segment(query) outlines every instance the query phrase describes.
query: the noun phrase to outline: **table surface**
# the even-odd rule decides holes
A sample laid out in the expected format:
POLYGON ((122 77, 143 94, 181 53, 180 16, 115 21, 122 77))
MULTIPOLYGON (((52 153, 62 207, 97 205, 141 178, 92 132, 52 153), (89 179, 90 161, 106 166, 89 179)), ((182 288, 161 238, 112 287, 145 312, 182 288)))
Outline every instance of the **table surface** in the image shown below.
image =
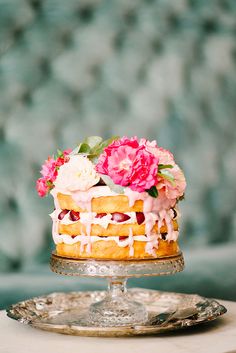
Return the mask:
POLYGON ((229 310, 225 315, 212 322, 173 333, 164 334, 157 336, 147 337, 103 338, 70 336, 38 330, 29 326, 17 322, 7 317, 5 311, 0 311, 0 353, 23 353, 27 352, 36 353, 45 353, 50 352, 63 353, 67 352, 71 353, 75 352, 90 353, 112 353, 139 353, 143 352, 154 353, 158 352, 169 353, 205 353, 209 352, 220 353, 236 353, 236 302, 234 302, 219 300, 229 310))

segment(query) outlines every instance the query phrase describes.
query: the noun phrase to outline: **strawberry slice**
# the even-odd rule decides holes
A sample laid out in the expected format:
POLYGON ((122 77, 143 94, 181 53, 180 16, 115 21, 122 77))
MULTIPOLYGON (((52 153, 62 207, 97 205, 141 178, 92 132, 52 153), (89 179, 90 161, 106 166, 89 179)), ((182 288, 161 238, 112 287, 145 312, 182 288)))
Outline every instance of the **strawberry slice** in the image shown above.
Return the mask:
POLYGON ((60 220, 62 220, 69 211, 70 210, 65 209, 63 210, 59 213, 58 218, 60 220))
POLYGON ((136 212, 136 216, 137 222, 139 225, 143 223, 145 219, 144 213, 142 212, 136 212))
POLYGON ((115 212, 116 213, 112 213, 112 217, 111 220, 118 222, 118 223, 127 221, 131 217, 123 213, 115 212))
POLYGON ((70 213, 69 217, 71 221, 78 221, 80 218, 80 212, 77 212, 73 210, 71 210, 70 213))
POLYGON ((96 213, 98 214, 94 217, 97 218, 102 218, 107 215, 105 214, 107 213, 96 213))
POLYGON ((119 240, 122 241, 127 239, 129 237, 127 236, 119 236, 119 240))

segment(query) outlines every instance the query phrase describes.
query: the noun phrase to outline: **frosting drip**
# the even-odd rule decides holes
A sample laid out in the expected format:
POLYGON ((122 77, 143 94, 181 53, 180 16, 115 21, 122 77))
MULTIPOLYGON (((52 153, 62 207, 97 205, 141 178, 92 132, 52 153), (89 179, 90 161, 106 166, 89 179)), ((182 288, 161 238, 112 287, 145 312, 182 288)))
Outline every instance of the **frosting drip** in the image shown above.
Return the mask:
MULTIPOLYGON (((134 205, 136 201, 141 200, 143 201, 143 211, 145 218, 145 230, 146 236, 133 236, 132 232, 132 228, 130 228, 129 235, 126 240, 119 240, 119 237, 105 237, 91 236, 91 224, 99 224, 106 229, 110 223, 117 224, 117 222, 111 220, 112 215, 108 214, 101 218, 96 218, 96 213, 92 212, 92 199, 95 198, 109 196, 116 196, 120 195, 114 192, 107 186, 96 186, 91 188, 87 191, 78 191, 70 192, 60 189, 61 190, 55 188, 50 192, 54 198, 55 210, 51 215, 53 221, 53 225, 52 229, 53 239, 55 243, 64 242, 67 244, 73 244, 79 241, 81 242, 81 252, 86 244, 86 251, 90 254, 93 241, 106 240, 115 240, 118 245, 123 247, 128 246, 130 250, 129 252, 132 257, 134 252, 133 244, 134 240, 145 241, 146 243, 145 249, 148 254, 152 254, 154 257, 154 249, 158 247, 158 240, 161 236, 160 232, 157 234, 153 234, 152 231, 154 225, 158 220, 159 229, 165 223, 168 231, 166 237, 166 241, 176 241, 178 237, 178 231, 174 230, 172 221, 174 217, 174 213, 171 208, 175 206, 176 208, 176 199, 167 199, 164 192, 161 189, 157 198, 153 198, 146 192, 141 192, 134 191, 128 188, 125 188, 124 195, 128 198, 130 208, 134 205), (57 198, 57 193, 60 192, 71 195, 76 204, 88 212, 81 212, 79 221, 86 225, 86 234, 78 235, 72 238, 71 236, 58 234, 59 221, 63 224, 75 223, 69 219, 69 213, 65 215, 61 221, 58 220, 58 216, 61 211, 57 198)), ((129 212, 125 213, 131 218, 121 223, 122 224, 136 223, 136 219, 135 212, 129 212)), ((177 212, 177 216, 179 216, 179 212, 177 212)))

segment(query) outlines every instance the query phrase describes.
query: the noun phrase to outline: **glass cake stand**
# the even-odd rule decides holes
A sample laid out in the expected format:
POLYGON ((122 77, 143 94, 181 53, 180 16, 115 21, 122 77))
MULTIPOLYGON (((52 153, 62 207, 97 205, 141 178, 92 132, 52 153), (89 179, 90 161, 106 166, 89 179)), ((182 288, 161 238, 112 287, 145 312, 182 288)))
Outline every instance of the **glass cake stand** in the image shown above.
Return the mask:
POLYGON ((155 276, 170 275, 182 271, 184 267, 184 260, 181 252, 174 256, 143 260, 131 260, 123 261, 115 260, 75 259, 59 256, 52 252, 50 264, 52 271, 62 275, 74 276, 99 277, 108 279, 108 290, 105 297, 101 300, 96 300, 89 306, 87 311, 83 315, 83 320, 85 325, 92 326, 108 327, 134 325, 145 325, 148 321, 148 312, 145 306, 140 302, 132 300, 132 296, 128 295, 126 285, 127 279, 132 277, 155 276))

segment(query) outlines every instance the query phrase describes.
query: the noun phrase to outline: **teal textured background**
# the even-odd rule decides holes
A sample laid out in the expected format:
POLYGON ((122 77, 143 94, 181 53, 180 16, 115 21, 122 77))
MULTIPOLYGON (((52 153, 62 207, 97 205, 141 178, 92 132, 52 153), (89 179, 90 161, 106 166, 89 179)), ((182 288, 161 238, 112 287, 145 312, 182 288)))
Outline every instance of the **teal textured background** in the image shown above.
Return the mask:
POLYGON ((188 185, 185 201, 181 205, 182 215, 180 242, 187 260, 186 271, 173 277, 133 280, 130 284, 163 289, 190 292, 236 300, 236 165, 235 161, 236 147, 236 40, 236 2, 232 0, 156 0, 66 0, 0 0, 0 224, 0 305, 4 307, 12 302, 34 295, 59 290, 102 288, 105 283, 101 280, 63 278, 49 272, 48 263, 50 251, 53 247, 51 239, 51 222, 48 216, 54 204, 50 198, 42 200, 37 197, 34 187, 42 162, 58 148, 74 147, 79 141, 88 135, 100 135, 105 138, 114 134, 144 137, 157 140, 160 145, 171 150, 186 173, 188 185))

